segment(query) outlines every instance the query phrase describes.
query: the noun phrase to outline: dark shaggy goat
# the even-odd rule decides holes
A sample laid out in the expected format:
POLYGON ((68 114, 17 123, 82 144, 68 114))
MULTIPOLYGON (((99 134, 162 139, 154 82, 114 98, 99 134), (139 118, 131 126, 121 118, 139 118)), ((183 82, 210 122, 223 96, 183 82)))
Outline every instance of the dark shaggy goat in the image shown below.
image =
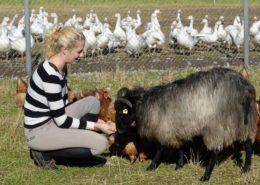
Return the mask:
POLYGON ((246 156, 243 168, 243 172, 249 171, 251 166, 252 147, 256 134, 256 117, 257 113, 256 106, 256 93, 254 88, 247 79, 237 72, 226 68, 215 68, 208 71, 203 71, 192 74, 186 78, 182 79, 166 84, 156 86, 148 89, 138 88, 130 90, 124 87, 118 91, 117 98, 115 103, 116 115, 116 125, 118 133, 126 133, 134 124, 138 133, 141 137, 157 143, 157 151, 150 165, 146 170, 153 170, 157 168, 160 161, 161 155, 164 147, 179 149, 179 160, 177 161, 176 168, 182 167, 183 163, 183 152, 181 147, 196 137, 201 137, 206 147, 210 154, 209 160, 204 173, 200 180, 205 181, 209 179, 217 160, 219 153, 236 142, 243 142, 245 145, 246 156))

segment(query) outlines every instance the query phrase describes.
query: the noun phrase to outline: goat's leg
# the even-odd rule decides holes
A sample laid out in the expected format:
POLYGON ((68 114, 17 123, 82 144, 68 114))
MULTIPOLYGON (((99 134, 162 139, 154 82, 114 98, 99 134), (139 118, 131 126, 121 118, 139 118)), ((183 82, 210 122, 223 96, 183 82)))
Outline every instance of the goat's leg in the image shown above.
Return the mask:
POLYGON ((176 164, 176 166, 175 170, 182 168, 184 164, 184 152, 182 148, 181 147, 178 151, 178 158, 176 164))
POLYGON ((242 169, 242 172, 246 172, 250 171, 251 164, 252 154, 252 141, 251 139, 247 139, 245 142, 245 154, 246 152, 245 157, 245 161, 244 165, 242 169))
POLYGON ((234 162, 237 166, 242 167, 243 160, 241 159, 242 155, 240 151, 236 151, 234 155, 233 154, 232 158, 234 162))
POLYGON ((200 179, 200 181, 207 181, 209 180, 213 170, 216 163, 219 151, 215 150, 211 151, 210 152, 210 158, 206 167, 206 169, 203 175, 200 179))
POLYGON ((159 165, 161 161, 160 161, 162 154, 163 150, 163 146, 162 146, 158 144, 158 146, 156 148, 156 152, 155 156, 154 156, 152 161, 151 163, 146 170, 148 171, 155 170, 159 165))

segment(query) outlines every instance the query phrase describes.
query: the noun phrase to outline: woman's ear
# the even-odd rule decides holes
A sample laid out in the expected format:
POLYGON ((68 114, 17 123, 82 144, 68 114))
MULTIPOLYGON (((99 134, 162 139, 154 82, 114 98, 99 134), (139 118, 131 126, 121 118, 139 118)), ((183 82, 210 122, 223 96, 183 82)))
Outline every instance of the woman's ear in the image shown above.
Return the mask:
POLYGON ((69 48, 63 47, 61 48, 61 52, 63 55, 67 55, 69 50, 67 49, 69 48))

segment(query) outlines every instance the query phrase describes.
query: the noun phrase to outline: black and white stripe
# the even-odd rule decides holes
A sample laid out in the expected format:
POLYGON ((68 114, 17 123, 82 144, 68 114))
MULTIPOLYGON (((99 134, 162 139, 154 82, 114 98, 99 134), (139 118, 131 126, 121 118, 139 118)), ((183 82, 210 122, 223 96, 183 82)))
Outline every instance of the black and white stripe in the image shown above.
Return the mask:
MULTIPOLYGON (((74 128, 85 129, 87 126, 87 122, 82 120, 70 117, 65 114, 65 107, 68 103, 67 96, 67 85, 66 74, 63 76, 59 73, 55 66, 50 63, 46 59, 46 61, 40 64, 37 69, 33 74, 29 85, 24 106, 24 114, 25 128, 35 128, 42 125, 47 122, 52 118, 59 128, 74 128)), ((93 123, 88 124, 93 126, 93 123)))

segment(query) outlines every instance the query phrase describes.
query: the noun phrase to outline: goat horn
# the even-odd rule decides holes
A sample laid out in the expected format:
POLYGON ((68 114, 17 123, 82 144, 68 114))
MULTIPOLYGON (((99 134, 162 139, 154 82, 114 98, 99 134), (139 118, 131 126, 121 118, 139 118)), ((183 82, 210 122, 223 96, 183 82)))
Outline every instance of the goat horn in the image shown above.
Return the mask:
POLYGON ((130 107, 131 109, 133 107, 132 103, 128 100, 124 98, 119 98, 115 101, 118 101, 124 103, 130 107))

